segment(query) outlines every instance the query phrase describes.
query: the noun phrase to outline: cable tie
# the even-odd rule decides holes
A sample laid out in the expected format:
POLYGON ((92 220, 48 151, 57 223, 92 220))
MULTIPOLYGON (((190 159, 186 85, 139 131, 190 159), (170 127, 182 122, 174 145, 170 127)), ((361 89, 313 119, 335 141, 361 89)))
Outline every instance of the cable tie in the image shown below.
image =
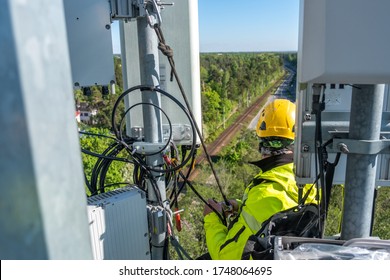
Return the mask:
POLYGON ((185 211, 183 210, 185 209, 181 209, 179 210, 175 210, 177 211, 173 212, 174 215, 178 214, 185 211))

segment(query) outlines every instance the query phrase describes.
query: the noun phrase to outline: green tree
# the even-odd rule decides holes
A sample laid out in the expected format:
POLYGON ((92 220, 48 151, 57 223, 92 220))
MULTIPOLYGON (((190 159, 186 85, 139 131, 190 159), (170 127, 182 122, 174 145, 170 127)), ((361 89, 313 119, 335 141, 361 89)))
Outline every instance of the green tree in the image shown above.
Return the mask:
POLYGON ((123 89, 123 83, 122 70, 122 66, 121 57, 119 56, 114 56, 114 68, 115 72, 116 84, 120 90, 121 92, 123 89))
POLYGON ((213 138, 220 123, 223 117, 223 124, 231 116, 227 112, 242 110, 249 99, 243 97, 249 92, 251 93, 251 101, 262 94, 271 85, 284 74, 282 55, 271 53, 224 53, 222 54, 201 54, 200 58, 201 64, 202 105, 203 126, 205 131, 212 131, 215 133, 205 134, 209 140, 213 138), (210 111, 208 97, 213 98, 216 96, 208 94, 212 90, 219 95, 221 104, 218 109, 214 106, 215 111, 210 111))
POLYGON ((221 107, 221 99, 218 93, 214 90, 209 90, 202 92, 202 97, 204 97, 202 100, 202 107, 204 111, 204 115, 205 121, 210 122, 214 122, 218 121, 219 110, 221 107))
MULTIPOLYGON (((95 103, 99 109, 95 118, 96 122, 95 127, 106 128, 112 130, 112 116, 114 112, 113 111, 114 104, 115 104, 119 95, 115 95, 111 94, 110 95, 103 97, 103 98, 99 103, 95 103)), ((116 117, 115 117, 118 122, 120 121, 125 111, 124 102, 120 102, 115 113, 116 117)))
POLYGON ((373 229, 373 236, 377 236, 383 239, 390 239, 390 187, 382 187, 377 189, 377 196, 375 206, 374 224, 373 229))

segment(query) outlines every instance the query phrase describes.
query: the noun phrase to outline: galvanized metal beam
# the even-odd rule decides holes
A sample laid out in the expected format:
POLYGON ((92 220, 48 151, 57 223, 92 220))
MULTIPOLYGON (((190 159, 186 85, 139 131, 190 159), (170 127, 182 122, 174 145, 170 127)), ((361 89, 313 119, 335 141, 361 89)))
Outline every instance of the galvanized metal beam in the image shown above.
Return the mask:
POLYGON ((92 259, 92 253, 89 233, 80 149, 75 114, 74 101, 64 15, 62 0, 19 1, 7 0, 2 2, 0 13, 0 82, 2 86, 0 108, 0 193, 0 259, 92 259))

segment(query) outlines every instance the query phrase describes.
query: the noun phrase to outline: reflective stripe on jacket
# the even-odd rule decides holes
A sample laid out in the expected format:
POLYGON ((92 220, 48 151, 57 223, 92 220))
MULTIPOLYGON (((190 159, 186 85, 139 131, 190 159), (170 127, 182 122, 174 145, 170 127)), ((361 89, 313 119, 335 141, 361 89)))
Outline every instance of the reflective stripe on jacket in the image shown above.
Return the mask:
MULTIPOLYGON (((261 169, 260 171, 245 190, 238 216, 236 218, 228 228, 224 226, 218 216, 213 212, 204 217, 204 227, 206 235, 206 241, 209 252, 212 259, 241 259, 242 253, 249 236, 256 233, 261 227, 261 224, 276 213, 298 205, 298 187, 296 186, 293 169, 293 154, 280 155, 264 159, 254 163, 261 169)), ((314 186, 305 203, 315 203, 316 188, 314 186)), ((303 195, 312 187, 308 185, 304 187, 303 195)))

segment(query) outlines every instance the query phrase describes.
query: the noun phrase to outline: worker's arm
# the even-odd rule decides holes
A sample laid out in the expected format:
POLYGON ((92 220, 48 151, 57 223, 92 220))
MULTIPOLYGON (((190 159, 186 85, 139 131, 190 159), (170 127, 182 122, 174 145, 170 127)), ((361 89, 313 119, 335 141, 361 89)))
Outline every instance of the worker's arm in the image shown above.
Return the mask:
POLYGON ((260 229, 264 221, 274 214, 284 209, 284 206, 291 207, 286 200, 290 201, 294 207, 297 203, 288 198, 283 188, 278 184, 270 182, 271 183, 263 183, 246 190, 245 197, 245 202, 240 211, 239 215, 233 225, 228 229, 213 211, 209 213, 205 212, 204 222, 204 226, 206 234, 206 241, 208 249, 212 259, 241 259, 246 244, 249 237, 260 229))
MULTIPOLYGON (((240 217, 229 230, 222 222, 216 213, 208 207, 206 205, 204 212, 205 215, 204 220, 204 227, 206 235, 206 241, 209 252, 212 259, 241 259, 243 249, 245 245, 247 238, 251 233, 243 224, 240 217)), ((209 204, 218 211, 222 211, 221 204, 214 201, 209 201, 209 204)), ((234 210, 238 209, 238 203, 230 201, 231 204, 234 210)))
POLYGON ((229 230, 222 223, 218 217, 215 213, 210 213, 204 217, 204 225, 206 236, 206 241, 207 245, 211 258, 215 260, 221 259, 233 260, 237 260, 241 259, 243 250, 245 246, 246 242, 248 238, 252 233, 242 222, 242 218, 240 217, 229 230))

